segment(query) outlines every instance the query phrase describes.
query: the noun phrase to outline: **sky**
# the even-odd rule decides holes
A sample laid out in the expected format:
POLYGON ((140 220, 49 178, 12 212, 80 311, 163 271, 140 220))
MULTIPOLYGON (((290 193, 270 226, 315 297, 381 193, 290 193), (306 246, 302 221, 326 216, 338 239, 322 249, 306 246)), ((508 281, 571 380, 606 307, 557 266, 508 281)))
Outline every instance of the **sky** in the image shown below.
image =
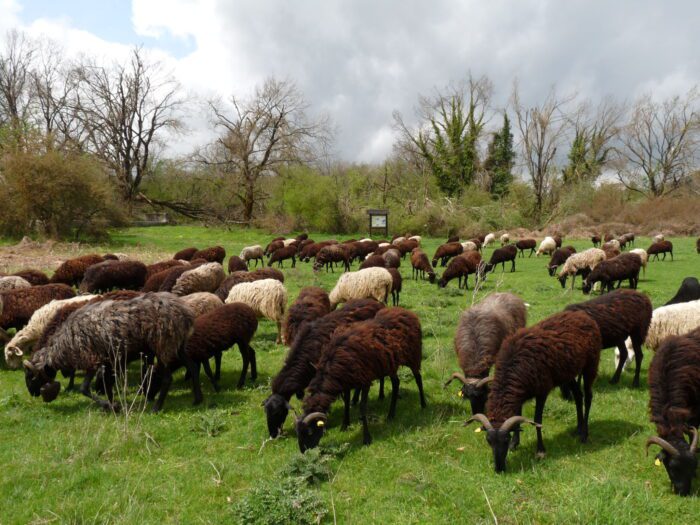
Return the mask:
MULTIPOLYGON (((54 39, 69 55, 88 53, 107 60, 119 60, 135 45, 141 45, 175 75, 193 99, 247 95, 267 77, 293 80, 310 103, 312 112, 329 115, 337 131, 334 149, 341 159, 356 162, 379 162, 391 153, 395 137, 392 113, 398 109, 410 123, 419 97, 469 75, 487 75, 495 84, 494 107, 505 107, 514 81, 517 77, 523 102, 535 104, 543 99, 554 85, 559 92, 596 100, 609 95, 625 102, 647 93, 660 98, 685 92, 700 81, 700 2, 689 0, 669 2, 637 0, 567 0, 422 1, 418 0, 167 0, 0 0, 0 32, 17 27, 33 36, 54 39)), ((198 104, 192 104, 187 119, 187 132, 168 143, 176 153, 182 153, 212 138, 213 128, 198 104)))

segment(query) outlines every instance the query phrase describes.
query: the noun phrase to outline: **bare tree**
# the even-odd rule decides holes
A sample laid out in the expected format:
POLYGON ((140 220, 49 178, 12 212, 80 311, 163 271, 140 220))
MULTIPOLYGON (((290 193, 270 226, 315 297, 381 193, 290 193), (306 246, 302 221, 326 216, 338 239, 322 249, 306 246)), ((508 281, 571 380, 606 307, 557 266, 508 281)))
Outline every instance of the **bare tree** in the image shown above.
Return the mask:
POLYGON ((78 66, 75 70, 78 88, 74 103, 75 112, 84 130, 84 140, 87 147, 104 162, 114 174, 124 199, 129 202, 142 197, 138 191, 144 176, 149 171, 156 147, 163 131, 180 129, 181 124, 178 113, 184 101, 179 97, 180 87, 174 78, 163 73, 158 63, 147 63, 142 48, 135 48, 126 62, 106 68, 88 60, 78 66))
POLYGON ((521 102, 516 82, 513 89, 512 103, 516 118, 523 161, 535 193, 535 215, 538 221, 541 218, 545 200, 551 189, 555 174, 555 158, 558 148, 566 133, 568 121, 564 112, 565 106, 573 100, 574 96, 560 97, 553 88, 544 101, 538 106, 527 107, 521 102))
POLYGON ((651 196, 661 196, 677 189, 690 179, 690 175, 697 165, 700 140, 700 115, 698 105, 700 94, 696 86, 683 96, 674 96, 660 102, 654 101, 650 95, 643 96, 634 103, 628 123, 622 128, 617 170, 618 178, 627 188, 651 196))
POLYGON ((435 177, 441 190, 450 195, 458 194, 464 186, 472 182, 479 168, 478 143, 483 131, 493 89, 491 81, 485 76, 475 79, 470 75, 466 81, 456 86, 451 86, 442 92, 438 91, 431 97, 421 95, 416 113, 418 124, 414 127, 409 126, 398 111, 394 112, 395 126, 400 135, 398 148, 410 157, 422 159, 435 177))
POLYGON ((257 87, 252 97, 246 100, 231 96, 229 109, 219 101, 209 102, 215 125, 223 132, 200 158, 206 164, 214 166, 226 175, 240 179, 240 185, 234 196, 241 203, 243 210, 243 222, 250 223, 256 203, 261 196, 258 183, 261 177, 278 173, 283 166, 295 163, 308 163, 316 160, 323 145, 332 138, 326 118, 312 120, 307 116, 308 104, 292 82, 269 79, 257 87))
POLYGON ((31 86, 31 70, 37 46, 24 34, 16 30, 10 30, 5 37, 4 48, 0 55, 0 125, 10 125, 14 128, 26 123, 30 116, 33 97, 31 86))

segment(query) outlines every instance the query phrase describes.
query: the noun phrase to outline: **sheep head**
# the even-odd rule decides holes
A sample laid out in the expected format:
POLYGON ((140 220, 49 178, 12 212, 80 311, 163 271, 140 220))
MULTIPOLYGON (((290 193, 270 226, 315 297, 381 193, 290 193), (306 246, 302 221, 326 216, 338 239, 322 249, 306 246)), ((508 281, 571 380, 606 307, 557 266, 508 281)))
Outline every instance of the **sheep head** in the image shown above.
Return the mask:
POLYGON ((463 374, 453 373, 451 378, 445 385, 445 387, 451 383, 455 378, 463 384, 458 394, 462 399, 468 399, 470 403, 472 414, 478 414, 484 411, 489 391, 488 384, 492 379, 491 377, 479 378, 470 377, 466 378, 463 374))
POLYGON ((7 344, 4 351, 5 355, 5 360, 8 367, 12 369, 16 369, 20 367, 22 363, 23 355, 23 350, 17 346, 7 344))
POLYGON ((281 435, 283 425, 290 410, 293 410, 290 404, 284 397, 279 394, 272 394, 262 404, 266 414, 268 430, 271 438, 275 438, 281 435))
POLYGON ((30 395, 34 397, 41 395, 45 402, 50 402, 55 400, 60 390, 60 383, 55 381, 56 371, 46 365, 39 367, 26 359, 23 363, 25 370, 25 382, 30 395))
POLYGON ((506 471, 506 459, 511 443, 511 432, 518 429, 521 423, 528 423, 540 427, 540 425, 531 420, 519 415, 513 416, 505 420, 499 428, 495 428, 484 414, 478 413, 465 422, 465 426, 474 421, 480 422, 486 431, 486 439, 493 452, 495 469, 498 474, 506 471))
POLYGON ((698 430, 692 426, 687 432, 690 436, 691 440, 689 445, 683 438, 678 439, 675 446, 659 436, 650 437, 647 441, 646 447, 648 454, 648 448, 652 445, 657 445, 661 447, 661 451, 657 454, 656 459, 662 462, 671 481, 673 490, 677 495, 686 496, 690 494, 693 478, 695 478, 698 465, 698 460, 696 456, 698 443, 698 430))
POLYGON ((312 412, 297 419, 296 424, 296 429, 300 451, 303 453, 307 450, 317 447, 324 432, 327 419, 327 414, 320 412, 312 412))

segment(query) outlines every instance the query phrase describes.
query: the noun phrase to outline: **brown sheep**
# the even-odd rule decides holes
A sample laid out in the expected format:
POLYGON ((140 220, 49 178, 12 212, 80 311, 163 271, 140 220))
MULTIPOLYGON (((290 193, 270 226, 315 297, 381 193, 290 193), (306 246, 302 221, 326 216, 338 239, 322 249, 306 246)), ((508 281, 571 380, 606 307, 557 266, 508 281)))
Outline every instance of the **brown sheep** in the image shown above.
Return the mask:
POLYGON ((97 254, 90 254, 67 260, 57 268, 50 280, 51 283, 59 283, 71 286, 78 286, 82 280, 87 269, 91 265, 103 262, 105 259, 101 256, 97 254))
POLYGON ((173 259, 178 260, 183 260, 190 261, 193 257, 193 255, 199 251, 197 247, 188 247, 177 252, 173 257, 173 259))
POLYGON ((298 332, 304 324, 313 321, 330 313, 331 309, 328 293, 320 287, 311 286, 303 288, 294 302, 289 308, 283 324, 284 339, 288 345, 292 344, 298 332))

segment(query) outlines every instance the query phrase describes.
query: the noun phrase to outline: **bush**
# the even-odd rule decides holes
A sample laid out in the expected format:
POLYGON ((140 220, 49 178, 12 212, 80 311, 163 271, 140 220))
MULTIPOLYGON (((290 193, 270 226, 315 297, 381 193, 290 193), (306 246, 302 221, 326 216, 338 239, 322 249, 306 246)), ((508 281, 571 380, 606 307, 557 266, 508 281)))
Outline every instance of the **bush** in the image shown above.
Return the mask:
POLYGON ((315 492, 308 489, 305 482, 300 479, 286 478, 281 481, 277 480, 262 483, 252 488, 234 507, 235 522, 250 525, 310 525, 319 523, 328 511, 324 504, 315 492))

